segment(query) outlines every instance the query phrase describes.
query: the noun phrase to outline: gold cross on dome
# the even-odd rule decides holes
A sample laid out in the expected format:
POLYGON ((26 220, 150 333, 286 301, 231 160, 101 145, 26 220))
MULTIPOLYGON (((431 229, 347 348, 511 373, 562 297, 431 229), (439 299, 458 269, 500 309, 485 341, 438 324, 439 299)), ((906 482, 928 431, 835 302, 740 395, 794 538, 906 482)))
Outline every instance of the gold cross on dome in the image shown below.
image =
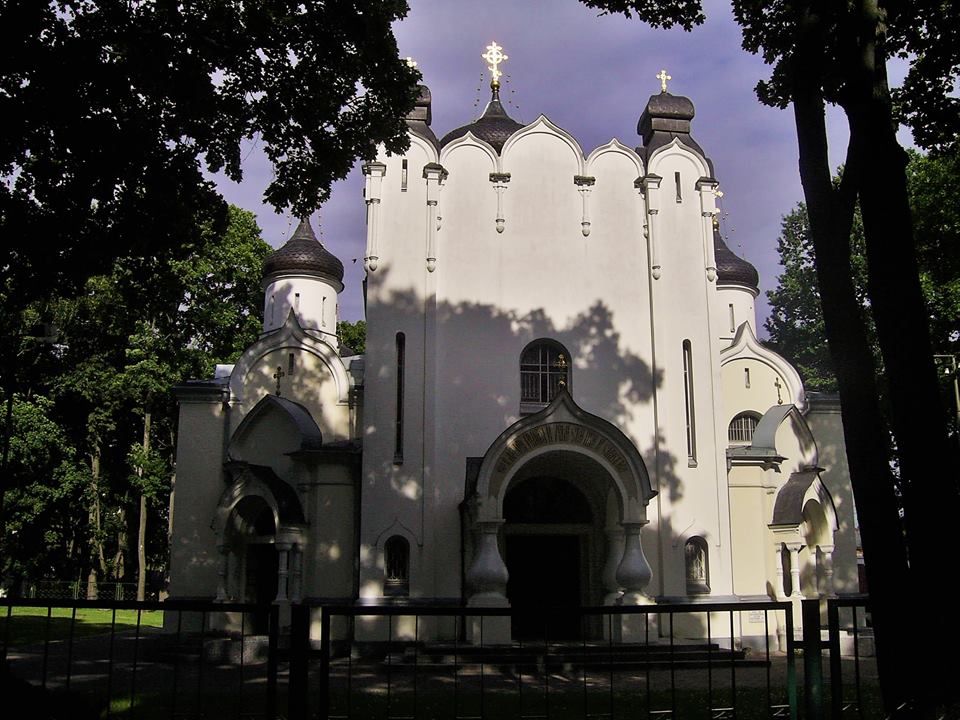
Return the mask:
POLYGON ((666 94, 667 90, 667 81, 672 80, 672 76, 668 75, 665 69, 661 69, 655 77, 660 80, 661 86, 661 92, 666 94))
POLYGON ((491 76, 491 86, 495 88, 499 88, 499 79, 503 73, 498 69, 498 65, 510 58, 502 52, 503 48, 494 41, 486 47, 486 52, 480 56, 487 61, 491 76))

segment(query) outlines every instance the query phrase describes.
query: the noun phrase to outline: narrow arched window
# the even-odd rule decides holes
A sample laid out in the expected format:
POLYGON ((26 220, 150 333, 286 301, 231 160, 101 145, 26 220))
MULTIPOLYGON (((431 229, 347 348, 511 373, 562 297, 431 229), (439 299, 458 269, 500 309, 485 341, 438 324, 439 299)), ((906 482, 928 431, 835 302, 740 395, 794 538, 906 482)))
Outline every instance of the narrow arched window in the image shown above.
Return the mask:
POLYGON ((696 437, 694 391, 692 348, 690 340, 684 340, 682 346, 684 396, 686 428, 686 436, 688 455, 688 465, 694 468, 697 464, 696 453, 696 437))
POLYGON ((552 401, 562 386, 569 390, 570 372, 570 355, 563 346, 552 340, 538 340, 528 345, 521 354, 520 366, 521 386, 521 404, 545 405, 552 401))
POLYGON ((394 463, 403 463, 403 432, 404 410, 404 385, 405 363, 405 334, 399 331, 396 335, 396 404, 395 427, 395 444, 394 463))
POLYGON ((687 594, 704 594, 710 592, 709 581, 709 570, 708 547, 703 537, 696 536, 687 540, 684 547, 685 557, 686 587, 687 594))
POLYGON ((385 573, 384 596, 405 596, 409 594, 409 542, 402 536, 394 535, 387 540, 384 546, 385 573))
POLYGON ((733 418, 728 427, 728 440, 730 444, 737 444, 739 445, 752 443, 753 436, 760 418, 754 413, 748 412, 744 412, 739 414, 733 418))

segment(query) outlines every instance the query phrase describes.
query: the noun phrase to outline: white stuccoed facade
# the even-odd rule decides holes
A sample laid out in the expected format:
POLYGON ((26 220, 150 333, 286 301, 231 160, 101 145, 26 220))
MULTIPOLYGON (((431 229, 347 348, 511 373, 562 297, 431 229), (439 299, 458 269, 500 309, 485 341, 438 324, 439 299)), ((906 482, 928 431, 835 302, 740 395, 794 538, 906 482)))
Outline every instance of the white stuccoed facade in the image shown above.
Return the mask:
MULTIPOLYGON (((690 134, 694 105, 665 91, 651 97, 639 121, 642 146, 635 150, 615 139, 590 151, 543 116, 523 127, 506 116, 495 91, 482 118, 438 140, 430 128, 430 93, 425 87, 409 120, 411 146, 403 156, 381 155, 365 167, 367 213, 366 356, 354 356, 336 343, 336 293, 342 289, 342 266, 319 245, 307 223, 267 261, 264 334, 224 378, 182 386, 171 595, 288 602, 311 597, 358 603, 419 602, 484 606, 588 605, 825 596, 858 590, 853 510, 836 402, 808 399, 795 369, 756 340, 757 271, 727 249, 715 228, 718 184, 711 164, 690 134)), ((523 622, 499 629, 502 640, 525 633, 523 622)), ((743 620, 743 637, 764 632, 759 630, 743 620)), ((588 625, 569 634, 601 632, 588 625)), ((442 622, 426 631, 442 637, 442 622)))

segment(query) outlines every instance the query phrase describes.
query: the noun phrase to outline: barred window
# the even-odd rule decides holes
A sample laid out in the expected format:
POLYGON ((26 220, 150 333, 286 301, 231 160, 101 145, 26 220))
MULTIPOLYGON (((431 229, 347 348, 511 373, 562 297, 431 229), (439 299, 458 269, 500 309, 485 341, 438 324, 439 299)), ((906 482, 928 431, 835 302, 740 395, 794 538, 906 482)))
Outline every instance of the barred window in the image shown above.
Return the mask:
POLYGON ((728 426, 728 439, 730 444, 751 444, 755 430, 760 419, 755 413, 747 412, 736 415, 728 426))
POLYGON ((520 364, 521 388, 521 403, 531 403, 546 404, 552 401, 561 387, 569 387, 569 353, 560 344, 550 340, 540 340, 532 343, 522 352, 520 364))
POLYGON ((389 538, 384 545, 385 576, 384 591, 384 596, 405 596, 409 594, 409 542, 403 536, 395 535, 389 538))
POLYGON ((709 571, 708 548, 705 540, 698 536, 687 540, 684 547, 685 555, 686 586, 687 594, 705 594, 710 592, 709 581, 709 571))

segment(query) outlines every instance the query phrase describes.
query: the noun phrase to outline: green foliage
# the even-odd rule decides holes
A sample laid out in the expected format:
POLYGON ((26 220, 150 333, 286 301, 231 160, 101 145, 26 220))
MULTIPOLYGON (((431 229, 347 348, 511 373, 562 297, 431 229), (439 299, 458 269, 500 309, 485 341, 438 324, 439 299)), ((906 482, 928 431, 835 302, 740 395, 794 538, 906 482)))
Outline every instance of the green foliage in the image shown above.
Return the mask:
POLYGON ((364 320, 360 320, 355 322, 344 321, 340 321, 337 326, 337 333, 339 342, 343 345, 347 346, 357 354, 365 354, 366 324, 364 320))
MULTIPOLYGON (((777 277, 777 288, 767 292, 770 314, 764 325, 769 335, 771 344, 797 368, 808 391, 837 392, 837 383, 833 363, 827 344, 814 259, 814 252, 806 206, 801 203, 783 218, 781 234, 777 241, 777 249, 783 273, 777 277)), ((857 212, 851 236, 851 263, 854 270, 854 284, 860 305, 866 310, 866 266, 862 225, 857 212)), ((868 312, 863 312, 863 320, 872 327, 868 312)))
POLYGON ((15 386, 32 399, 17 401, 11 446, 11 470, 19 487, 7 493, 7 536, 2 555, 10 560, 3 577, 84 579, 92 558, 101 556, 108 575, 122 576, 130 550, 124 546, 134 536, 140 494, 147 500, 150 559, 162 567, 166 556, 166 514, 175 454, 174 442, 177 409, 171 387, 192 377, 209 377, 216 363, 235 361, 240 351, 256 339, 261 328, 263 259, 269 250, 251 213, 230 207, 230 224, 224 232, 211 223, 196 230, 198 241, 185 259, 172 254, 116 258, 109 274, 89 277, 81 294, 56 297, 10 319, 17 369, 15 386), (39 317, 49 315, 59 330, 55 346, 27 335, 39 317), (149 413, 148 449, 142 446, 149 413))
POLYGON ((41 576, 58 573, 68 568, 75 557, 75 548, 82 539, 82 529, 74 524, 74 510, 81 502, 89 475, 70 439, 56 420, 53 400, 42 396, 24 398, 16 395, 13 399, 9 462, 6 477, 8 491, 5 498, 6 534, 2 556, 2 571, 6 577, 41 576))
POLYGON ((90 274, 107 271, 114 257, 148 257, 174 250, 183 258, 197 242, 197 230, 208 223, 223 229, 227 209, 202 171, 222 172, 235 181, 242 177, 242 143, 254 138, 274 164, 275 176, 265 191, 266 200, 278 209, 291 208, 297 216, 306 215, 327 199, 332 181, 344 178, 358 157, 371 158, 378 142, 394 153, 404 150, 408 141, 403 116, 413 107, 419 73, 400 59, 391 25, 409 10, 404 0, 333 3, 316 0, 262 3, 221 0, 187 3, 68 0, 4 1, 0 2, 3 71, 0 81, 0 116, 5 119, 0 148, 0 285, 15 287, 14 299, 23 305, 51 290, 80 285, 90 274))
MULTIPOLYGON (((929 313, 929 323, 934 354, 955 354, 960 353, 960 191, 954 181, 960 172, 960 148, 938 158, 911 152, 907 171, 921 281, 929 313)), ((799 370, 809 390, 836 391, 836 378, 827 346, 814 261, 815 257, 806 208, 802 203, 784 217, 778 244, 779 259, 784 269, 775 290, 767 292, 771 313, 765 325, 771 341, 799 370)), ((855 290, 874 349, 875 361, 880 369, 882 363, 869 310, 867 287, 867 269, 862 222, 856 211, 851 238, 851 261, 855 290)), ((948 408, 954 403, 948 393, 950 388, 945 384, 944 390, 948 408)))

